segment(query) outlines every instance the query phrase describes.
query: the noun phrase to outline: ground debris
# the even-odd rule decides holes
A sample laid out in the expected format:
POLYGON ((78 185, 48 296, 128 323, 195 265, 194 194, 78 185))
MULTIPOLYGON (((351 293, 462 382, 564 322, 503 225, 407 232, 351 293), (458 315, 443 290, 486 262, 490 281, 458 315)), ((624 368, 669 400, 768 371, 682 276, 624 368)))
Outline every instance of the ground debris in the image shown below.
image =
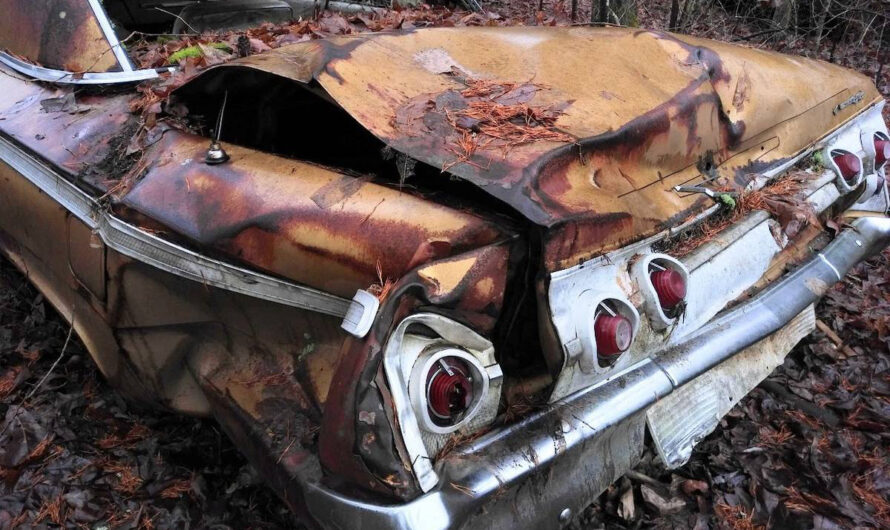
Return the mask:
POLYGON ((659 250, 677 257, 685 256, 703 245, 753 211, 767 211, 779 224, 782 233, 776 235, 781 238, 783 245, 800 233, 804 228, 811 226, 822 227, 821 222, 812 207, 806 200, 804 192, 808 182, 815 178, 814 174, 803 171, 792 171, 769 183, 760 189, 739 191, 729 190, 717 190, 721 192, 735 194, 734 205, 730 208, 724 208, 678 235, 658 244, 659 250))

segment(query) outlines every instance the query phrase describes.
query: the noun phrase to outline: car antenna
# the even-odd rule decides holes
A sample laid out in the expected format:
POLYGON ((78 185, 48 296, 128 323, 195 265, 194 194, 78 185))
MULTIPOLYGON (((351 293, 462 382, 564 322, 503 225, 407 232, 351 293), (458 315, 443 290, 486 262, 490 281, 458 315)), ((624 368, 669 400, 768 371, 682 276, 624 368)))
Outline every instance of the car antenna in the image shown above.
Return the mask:
POLYGON ((230 157, 222 147, 220 143, 221 133, 225 109, 227 102, 228 91, 226 90, 224 94, 223 102, 218 115, 216 127, 213 138, 205 156, 205 163, 209 165, 215 165, 222 164, 228 161, 230 157))

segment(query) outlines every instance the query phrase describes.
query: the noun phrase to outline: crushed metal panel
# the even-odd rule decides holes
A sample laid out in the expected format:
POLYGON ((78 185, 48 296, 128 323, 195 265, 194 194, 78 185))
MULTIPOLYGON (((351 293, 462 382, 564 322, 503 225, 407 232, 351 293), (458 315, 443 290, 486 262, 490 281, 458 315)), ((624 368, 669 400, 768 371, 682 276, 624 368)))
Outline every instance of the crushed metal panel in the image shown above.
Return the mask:
POLYGON ((715 429, 722 417, 784 361, 785 356, 797 343, 815 329, 815 312, 812 304, 776 333, 745 349, 662 399, 647 411, 647 423, 658 452, 666 466, 672 469, 682 466, 689 460, 694 446, 715 429))
POLYGON ((399 33, 352 36, 292 45, 213 68, 191 82, 191 89, 218 83, 228 69, 258 69, 305 84, 312 78, 359 123, 388 145, 434 167, 442 167, 507 203, 535 223, 552 228, 545 240, 545 264, 550 271, 565 268, 596 253, 655 233, 711 206, 705 199, 672 191, 674 185, 719 178, 718 184, 742 188, 748 176, 797 155, 826 131, 833 130, 880 98, 870 80, 849 70, 817 61, 646 31, 612 28, 438 28, 399 33), (524 103, 538 107, 561 106, 555 128, 578 141, 535 141, 504 149, 482 146, 463 164, 455 151, 462 134, 444 116, 453 105, 460 105, 468 80, 523 84, 531 80, 540 87, 524 103), (838 104, 861 90, 864 102, 833 113, 838 104))
POLYGON ((213 167, 203 163, 207 139, 171 131, 145 152, 147 159, 153 160, 144 175, 120 201, 121 216, 128 214, 138 221, 137 213, 155 220, 204 248, 213 248, 248 263, 254 267, 342 297, 351 298, 357 290, 400 277, 419 265, 510 238, 511 233, 486 217, 449 208, 405 192, 316 165, 227 145, 231 162, 213 167))
POLYGON ((65 72, 117 72, 132 70, 130 62, 118 41, 98 0, 0 0, 0 50, 44 67, 65 72))

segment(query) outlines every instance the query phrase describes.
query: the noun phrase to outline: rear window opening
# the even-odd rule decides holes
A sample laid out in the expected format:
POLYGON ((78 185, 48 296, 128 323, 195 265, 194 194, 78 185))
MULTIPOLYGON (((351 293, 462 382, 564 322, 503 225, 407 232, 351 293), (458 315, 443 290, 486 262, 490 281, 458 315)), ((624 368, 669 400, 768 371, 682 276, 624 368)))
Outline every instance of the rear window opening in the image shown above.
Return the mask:
POLYGON ((316 82, 306 85, 268 73, 245 67, 226 66, 204 74, 174 92, 169 107, 171 111, 184 113, 186 125, 199 134, 212 139, 222 102, 226 100, 220 135, 222 141, 289 158, 315 163, 401 189, 458 209, 521 220, 510 207, 469 183, 453 177, 437 168, 406 156, 390 148, 367 130, 331 99, 316 82))
POLYGON ((322 90, 318 87, 309 89, 289 80, 247 68, 226 67, 218 74, 209 74, 210 82, 186 85, 176 92, 171 104, 185 106, 188 126, 207 137, 215 135, 214 129, 224 98, 226 103, 221 126, 221 137, 223 141, 275 154, 348 170, 362 174, 379 175, 393 172, 396 168, 391 160, 386 160, 385 144, 366 131, 341 108, 326 98, 309 90, 322 90))

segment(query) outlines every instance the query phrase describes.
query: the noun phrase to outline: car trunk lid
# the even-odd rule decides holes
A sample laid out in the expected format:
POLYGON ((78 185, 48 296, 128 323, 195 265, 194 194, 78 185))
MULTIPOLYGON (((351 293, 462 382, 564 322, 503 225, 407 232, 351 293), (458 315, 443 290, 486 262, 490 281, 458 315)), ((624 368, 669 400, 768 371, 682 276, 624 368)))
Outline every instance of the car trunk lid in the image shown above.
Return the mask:
MULTIPOLYGON (((246 68, 301 83, 335 102, 368 131, 394 150, 465 180, 507 204, 531 222, 545 228, 545 261, 549 269, 557 269, 680 223, 711 205, 702 195, 675 193, 674 185, 705 183, 717 188, 740 188, 762 170, 789 160, 879 98, 873 84, 863 76, 827 63, 663 33, 619 28, 562 27, 523 27, 515 28, 444 28, 350 36, 295 44, 212 68, 179 90, 181 97, 221 90, 246 68), (466 109, 481 101, 480 110, 496 113, 524 105, 529 133, 519 141, 501 139, 468 116, 466 109), (472 90, 481 86, 501 86, 496 96, 472 90), (546 111, 553 119, 541 126, 538 119, 546 111)), ((524 118, 513 113, 507 121, 521 126, 524 118)))

